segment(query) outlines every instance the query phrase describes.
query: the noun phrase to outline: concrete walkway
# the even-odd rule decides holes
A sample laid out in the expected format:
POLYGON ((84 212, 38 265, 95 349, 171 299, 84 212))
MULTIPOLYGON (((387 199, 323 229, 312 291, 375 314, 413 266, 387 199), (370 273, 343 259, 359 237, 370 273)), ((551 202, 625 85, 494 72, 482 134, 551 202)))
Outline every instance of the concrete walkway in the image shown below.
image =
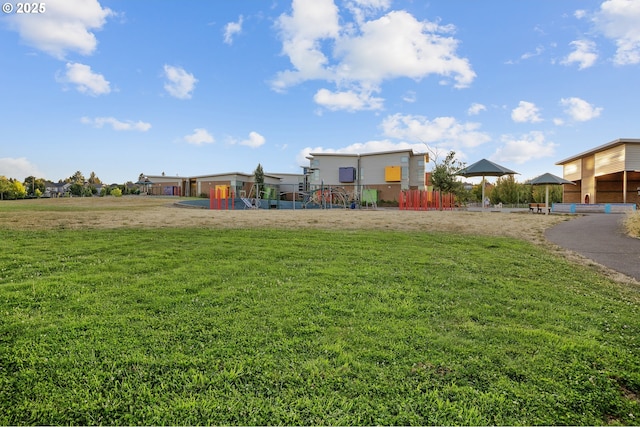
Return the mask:
POLYGON ((626 235, 623 228, 624 214, 591 214, 560 223, 545 231, 545 237, 551 242, 561 247, 574 251, 607 267, 640 281, 640 239, 632 238, 626 235))

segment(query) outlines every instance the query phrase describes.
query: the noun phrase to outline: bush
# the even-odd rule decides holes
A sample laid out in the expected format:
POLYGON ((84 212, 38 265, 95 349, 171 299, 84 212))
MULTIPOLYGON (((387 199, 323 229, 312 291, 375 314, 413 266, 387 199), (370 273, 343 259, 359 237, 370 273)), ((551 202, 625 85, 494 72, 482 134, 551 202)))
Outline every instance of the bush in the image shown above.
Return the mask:
POLYGON ((119 188, 115 188, 111 190, 110 195, 116 197, 122 197, 122 190, 119 188))
POLYGON ((635 212, 629 213, 625 219, 624 223, 628 234, 633 237, 640 238, 640 212, 636 211, 635 212))

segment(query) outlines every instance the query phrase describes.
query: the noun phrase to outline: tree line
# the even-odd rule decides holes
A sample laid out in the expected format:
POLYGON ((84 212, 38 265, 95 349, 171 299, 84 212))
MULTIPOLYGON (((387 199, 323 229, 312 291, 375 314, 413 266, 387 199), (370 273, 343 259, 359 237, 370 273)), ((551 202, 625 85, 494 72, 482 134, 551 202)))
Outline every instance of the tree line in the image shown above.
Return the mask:
MULTIPOLYGON (((477 203, 482 203, 482 183, 469 187, 457 178, 456 172, 462 169, 467 165, 455 158, 455 152, 451 150, 442 161, 438 161, 437 155, 433 157, 434 166, 431 173, 431 183, 435 189, 445 193, 453 193, 460 204, 477 203)), ((491 204, 516 205, 536 202, 541 203, 545 201, 545 187, 516 182, 513 175, 507 175, 497 179, 496 184, 485 184, 485 197, 488 197, 491 204)), ((561 185, 549 185, 549 204, 562 202, 563 196, 563 189, 561 185)))
MULTIPOLYGON (((104 185, 95 173, 92 171, 87 179, 80 171, 76 171, 74 174, 67 178, 58 181, 58 184, 69 184, 65 195, 76 196, 85 196, 83 197, 113 195, 117 196, 125 194, 139 194, 139 188, 130 181, 124 184, 118 184, 104 185)), ((22 181, 4 176, 0 176, 0 200, 11 200, 27 198, 36 198, 43 197, 46 193, 49 181, 43 178, 38 178, 32 175, 27 177, 22 181)))

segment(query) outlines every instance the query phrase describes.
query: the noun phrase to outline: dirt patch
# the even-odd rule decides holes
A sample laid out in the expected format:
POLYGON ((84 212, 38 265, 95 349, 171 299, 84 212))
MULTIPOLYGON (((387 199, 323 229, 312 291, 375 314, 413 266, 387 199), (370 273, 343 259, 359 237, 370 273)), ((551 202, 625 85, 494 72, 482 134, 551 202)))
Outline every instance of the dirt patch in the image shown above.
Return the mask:
POLYGON ((544 230, 571 217, 555 215, 541 215, 524 213, 452 211, 400 211, 396 209, 362 210, 331 209, 327 210, 312 209, 304 210, 239 210, 219 211, 204 209, 190 209, 176 207, 174 199, 147 197, 99 198, 81 198, 3 202, 0 206, 0 227, 16 229, 67 229, 196 227, 213 228, 261 228, 358 230, 363 229, 448 232, 466 234, 515 237, 537 243, 545 243, 544 230))

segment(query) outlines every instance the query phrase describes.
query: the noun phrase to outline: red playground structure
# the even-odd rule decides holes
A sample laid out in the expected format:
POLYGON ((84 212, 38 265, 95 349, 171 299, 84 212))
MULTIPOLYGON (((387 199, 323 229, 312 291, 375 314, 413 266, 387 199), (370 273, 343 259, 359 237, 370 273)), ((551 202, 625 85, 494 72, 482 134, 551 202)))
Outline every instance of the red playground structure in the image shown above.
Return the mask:
POLYGON ((234 197, 234 193, 223 189, 210 189, 210 210, 235 210, 234 197))
POLYGON ((440 191, 412 190, 405 190, 400 193, 399 200, 399 210, 452 210, 455 206, 455 196, 450 193, 446 193, 442 194, 442 207, 440 204, 440 191))

